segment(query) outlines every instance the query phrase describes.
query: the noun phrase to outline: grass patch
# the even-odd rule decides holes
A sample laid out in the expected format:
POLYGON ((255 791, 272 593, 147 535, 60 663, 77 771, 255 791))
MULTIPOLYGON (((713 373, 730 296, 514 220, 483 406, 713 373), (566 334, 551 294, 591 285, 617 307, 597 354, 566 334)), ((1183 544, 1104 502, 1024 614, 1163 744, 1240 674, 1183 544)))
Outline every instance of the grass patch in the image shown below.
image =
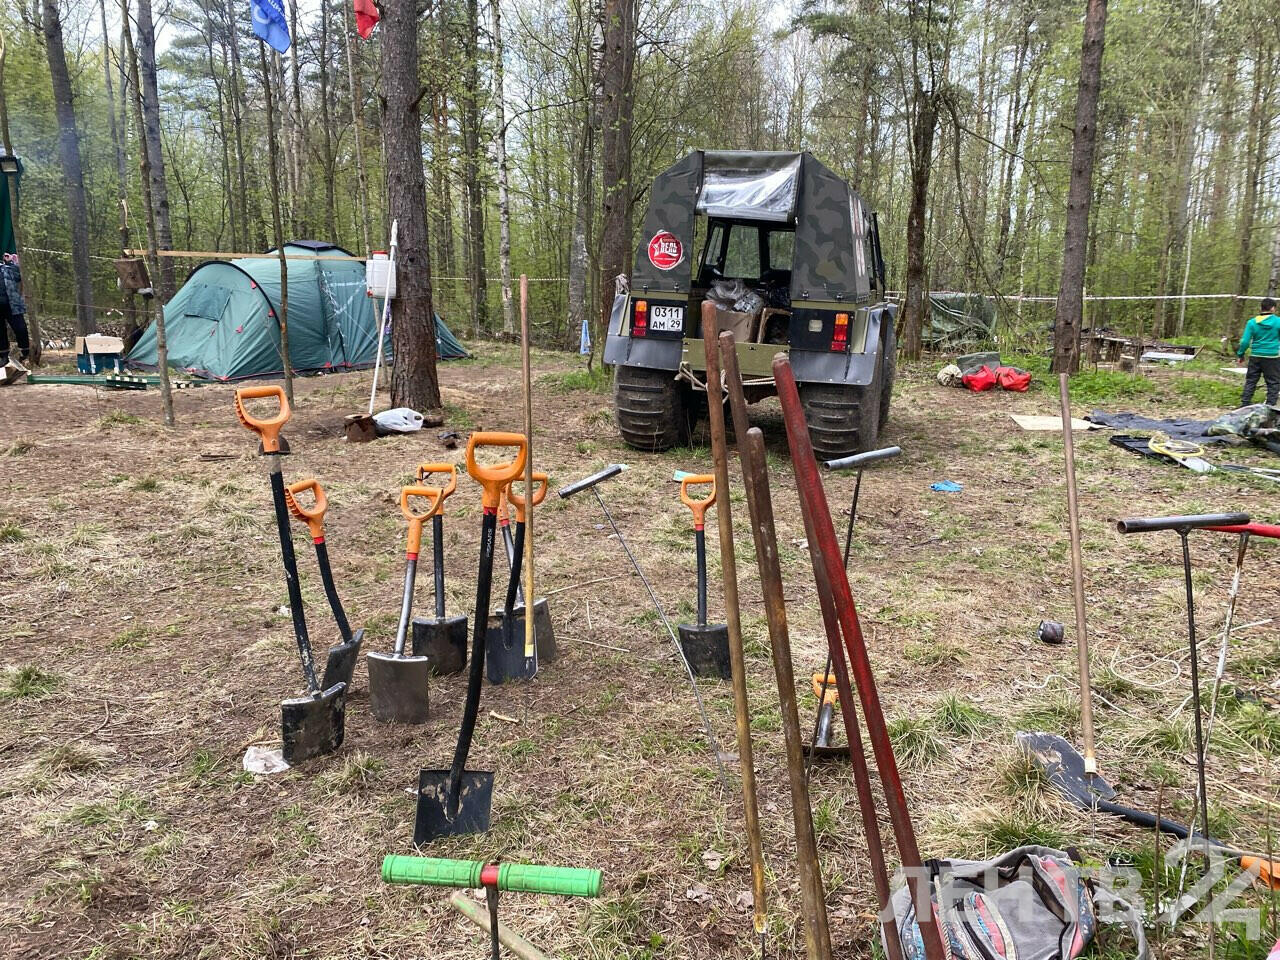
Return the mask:
POLYGON ((989 856, 1010 851, 1025 845, 1037 845, 1059 849, 1074 842, 1067 834, 1042 819, 1021 812, 1016 814, 996 814, 979 823, 979 828, 988 848, 989 856))
POLYGON ((551 392, 557 394, 565 394, 576 391, 588 391, 608 394, 612 385, 612 379, 609 371, 602 363, 590 368, 581 368, 561 373, 551 374, 539 378, 538 383, 546 387, 551 392))
POLYGON ((142 418, 136 415, 123 411, 118 410, 112 412, 101 418, 98 423, 99 427, 106 428, 117 425, 133 425, 140 424, 144 422, 142 418))
POLYGON ((888 725, 888 732, 892 742, 897 760, 905 767, 918 767, 926 765, 944 754, 945 745, 934 729, 935 719, 900 716, 891 720, 888 725))
POLYGON ((35 444, 27 440, 16 440, 6 449, 6 456, 15 457, 21 456, 35 448, 35 444))
POLYGON ((8 686, 0 693, 0 699, 40 698, 50 692, 60 683, 60 678, 33 665, 29 665, 10 671, 8 686))
POLYGON ((939 729, 956 736, 971 737, 997 721, 994 716, 952 693, 943 697, 934 712, 933 719, 939 729))
POLYGON ((9 522, 0 525, 0 543, 13 543, 20 542, 27 539, 27 535, 23 529, 15 523, 9 522))
POLYGON ((135 492, 142 492, 147 493, 156 492, 161 489, 161 484, 158 478, 152 476, 148 476, 137 479, 130 487, 135 492))
POLYGON ((105 765, 105 760, 85 748, 71 742, 62 744, 52 750, 41 759, 41 766, 52 773, 68 773, 87 772, 100 769, 105 765))
POLYGON ((374 783, 379 777, 385 766, 384 761, 363 751, 358 751, 344 759, 342 766, 327 772, 318 778, 318 782, 327 790, 334 793, 348 794, 359 793, 374 783))
POLYGON ((475 427, 474 419, 467 409, 455 404, 445 403, 443 407, 445 422, 449 427, 461 430, 469 430, 475 427))
POLYGON ((1179 396, 1194 400, 1197 405, 1225 409, 1235 409, 1239 403, 1242 385, 1211 378, 1184 375, 1173 381, 1174 392, 1179 396))
POLYGON ((967 653, 961 646, 943 641, 933 642, 913 642, 906 643, 903 653, 907 660, 920 666, 935 666, 958 665, 965 659, 967 653))
POLYGON ((1236 699, 1231 697, 1224 699, 1224 723, 1237 736, 1252 748, 1273 756, 1280 752, 1280 714, 1267 709, 1257 702, 1236 699))
POLYGON ((615 899, 592 902, 587 921, 587 937, 583 946, 588 960, 658 960, 671 954, 670 945, 661 934, 653 930, 652 917, 647 917, 645 908, 639 896, 628 894, 615 899))

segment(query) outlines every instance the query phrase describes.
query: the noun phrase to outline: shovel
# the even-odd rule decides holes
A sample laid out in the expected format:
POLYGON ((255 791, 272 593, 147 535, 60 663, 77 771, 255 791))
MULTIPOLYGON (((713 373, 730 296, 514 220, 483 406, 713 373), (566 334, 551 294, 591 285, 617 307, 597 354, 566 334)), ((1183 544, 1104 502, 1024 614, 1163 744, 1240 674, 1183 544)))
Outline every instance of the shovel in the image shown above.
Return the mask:
MULTIPOLYGON (((498 526, 502 527, 502 538, 507 550, 507 568, 516 568, 516 544, 512 537, 507 510, 507 500, 516 506, 516 530, 524 526, 526 539, 529 534, 526 523, 529 513, 525 507, 525 495, 520 492, 520 483, 513 481, 503 492, 503 502, 498 505, 498 526)), ((534 601, 534 643, 538 644, 538 663, 549 663, 556 658, 556 629, 552 625, 552 614, 545 595, 534 601)), ((525 631, 525 589, 517 578, 516 595, 516 606, 512 612, 515 619, 511 627, 515 634, 522 635, 525 631)), ((538 506, 547 496, 547 474, 534 472, 534 507, 538 506)), ((489 620, 490 638, 502 623, 489 620)), ((511 576, 518 577, 518 570, 511 576)))
POLYGON ((849 759, 849 745, 835 745, 831 744, 834 714, 835 708, 838 704, 838 691, 836 687, 836 677, 830 674, 813 673, 812 678, 814 695, 819 698, 819 708, 813 742, 803 745, 804 753, 816 759, 849 759))
POLYGON ((275 384, 237 389, 234 402, 238 418, 245 427, 258 434, 263 455, 269 457, 269 475, 294 630, 301 664, 308 688, 308 696, 283 701, 281 708, 283 759, 292 765, 313 757, 335 751, 343 742, 346 687, 341 682, 324 689, 318 682, 306 626, 280 460, 281 452, 280 430, 291 414, 284 390, 275 384), (264 421, 254 417, 245 409, 244 400, 273 399, 278 402, 278 412, 264 421))
POLYGON ((414 656, 425 656, 429 661, 432 674, 439 675, 458 673, 465 667, 467 620, 465 616, 446 617, 445 612, 444 549, 443 524, 444 501, 455 491, 457 482, 455 465, 443 463, 423 463, 418 466, 418 484, 423 484, 433 474, 448 474, 447 484, 441 489, 436 509, 431 514, 434 570, 435 618, 414 618, 412 622, 412 647, 414 656))
POLYGON ((326 690, 337 683, 344 683, 350 694, 353 674, 364 635, 363 628, 353 634, 335 587, 325 539, 324 518, 327 508, 327 499, 323 489, 317 480, 309 479, 290 484, 286 489, 286 502, 292 514, 307 524, 314 546, 324 589, 342 639, 340 644, 330 648, 321 686, 326 690), (314 499, 311 508, 304 507, 297 499, 297 494, 311 490, 314 499))
POLYGON ((403 487, 400 500, 401 513, 409 520, 405 576, 401 610, 393 651, 390 655, 372 652, 367 657, 370 692, 370 710, 379 721, 421 724, 428 720, 428 695, 430 663, 426 656, 406 656, 404 650, 413 601, 413 594, 423 525, 438 509, 443 498, 441 489, 415 485, 403 487), (427 499, 429 506, 425 511, 415 512, 410 501, 415 498, 427 499))
POLYGON ((693 517, 697 570, 697 624, 679 624, 678 629, 681 646, 696 676, 713 676, 728 680, 732 677, 727 624, 707 624, 707 580, 704 520, 705 510, 715 502, 717 494, 714 475, 686 475, 681 478, 680 499, 691 510, 693 517), (710 485, 710 491, 704 499, 694 500, 688 492, 690 486, 710 485))
MULTIPOLYGON (((516 679, 532 679, 537 673, 538 660, 536 643, 526 656, 523 629, 518 640, 515 627, 517 598, 520 594, 520 575, 523 563, 526 529, 524 508, 519 510, 514 538, 510 541, 509 520, 506 503, 514 488, 514 482, 500 493, 499 510, 499 523, 503 528, 503 537, 507 547, 510 569, 504 606, 495 624, 491 618, 486 634, 487 677, 491 683, 500 684, 516 679)), ((545 496, 546 474, 535 474, 535 480, 541 478, 542 489, 545 496)), ((521 615, 519 621, 522 628, 525 620, 521 615)))
POLYGON ((414 838, 415 845, 421 845, 439 837, 488 831, 493 785, 493 772, 466 772, 465 767, 477 719, 484 675, 486 620, 491 597, 492 575, 498 506, 502 489, 524 469, 527 452, 527 438, 519 433, 472 433, 468 441, 466 456, 468 473, 483 487, 483 512, 471 659, 464 712, 452 765, 448 770, 424 769, 420 771, 414 838), (512 460, 493 466, 482 465, 476 459, 476 450, 482 447, 514 447, 518 451, 512 460))

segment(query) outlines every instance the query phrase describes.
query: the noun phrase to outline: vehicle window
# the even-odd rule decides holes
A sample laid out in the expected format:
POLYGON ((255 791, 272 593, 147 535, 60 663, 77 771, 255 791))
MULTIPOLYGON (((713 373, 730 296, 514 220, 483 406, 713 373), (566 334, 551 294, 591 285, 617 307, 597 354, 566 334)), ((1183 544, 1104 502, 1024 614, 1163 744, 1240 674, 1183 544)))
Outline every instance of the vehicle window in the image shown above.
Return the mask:
POLYGON ((793 231, 769 231, 768 236, 768 268, 772 270, 783 270, 790 271, 792 267, 795 235, 793 231))
POLYGON ((723 243, 724 229, 723 224, 714 224, 709 233, 707 243, 704 249, 703 265, 704 269, 718 267, 719 255, 723 243))
POLYGON ((735 225, 730 228, 724 268, 724 277, 745 279, 758 279, 761 273, 759 239, 759 229, 752 226, 735 225))

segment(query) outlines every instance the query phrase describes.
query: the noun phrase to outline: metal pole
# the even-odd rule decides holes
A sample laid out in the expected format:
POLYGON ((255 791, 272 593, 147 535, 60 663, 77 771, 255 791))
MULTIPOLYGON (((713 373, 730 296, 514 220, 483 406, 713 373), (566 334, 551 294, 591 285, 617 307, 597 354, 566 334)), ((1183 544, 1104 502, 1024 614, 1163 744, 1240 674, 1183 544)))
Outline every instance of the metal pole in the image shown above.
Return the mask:
POLYGON ((1096 775, 1098 770, 1095 752, 1094 732, 1091 697, 1090 662, 1086 623, 1079 518, 1069 392, 1069 378, 1067 372, 1059 373, 1059 394, 1064 444, 1073 593, 1076 627, 1078 668, 1081 699, 1081 721, 1084 752, 1084 767, 1086 774, 1096 775))

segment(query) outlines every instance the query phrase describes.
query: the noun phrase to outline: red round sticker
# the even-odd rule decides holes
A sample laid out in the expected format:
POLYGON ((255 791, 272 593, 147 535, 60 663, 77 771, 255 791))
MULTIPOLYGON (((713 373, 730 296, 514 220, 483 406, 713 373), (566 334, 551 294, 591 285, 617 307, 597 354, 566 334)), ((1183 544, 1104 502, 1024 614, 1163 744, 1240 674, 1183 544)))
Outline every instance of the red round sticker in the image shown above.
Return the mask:
POLYGON ((651 263, 660 270, 671 270, 683 261, 683 247, 679 239, 667 230, 657 232, 650 241, 648 247, 648 255, 651 263))

